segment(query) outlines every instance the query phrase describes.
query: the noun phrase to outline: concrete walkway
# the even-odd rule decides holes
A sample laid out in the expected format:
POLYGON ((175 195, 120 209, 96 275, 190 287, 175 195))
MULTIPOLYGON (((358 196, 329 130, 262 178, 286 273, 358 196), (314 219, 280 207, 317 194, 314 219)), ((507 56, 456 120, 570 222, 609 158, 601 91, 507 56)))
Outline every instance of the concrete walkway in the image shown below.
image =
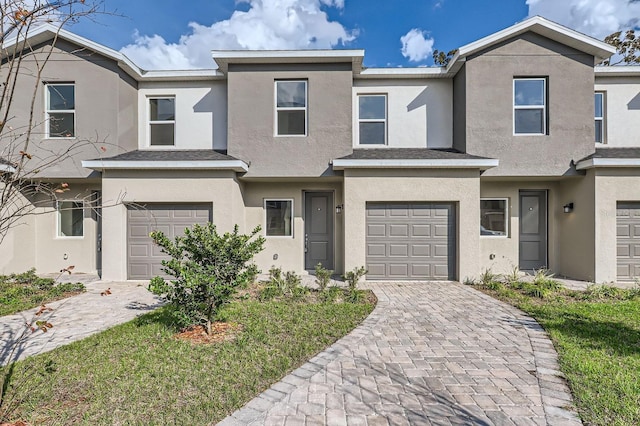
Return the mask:
POLYGON ((388 425, 581 425, 574 411, 571 395, 558 368, 556 352, 546 334, 536 322, 516 309, 493 299, 471 288, 455 283, 369 283, 379 299, 378 306, 362 325, 221 422, 223 426, 238 425, 388 425))
POLYGON ((146 283, 121 283, 96 281, 85 284, 87 288, 86 293, 48 304, 53 310, 38 317, 34 317, 37 308, 10 316, 0 317, 0 366, 12 360, 21 359, 31 355, 48 351, 128 321, 161 305, 160 299, 146 290, 146 283), (46 320, 55 326, 45 333, 39 330, 33 333, 25 327, 25 323, 35 323, 36 320, 46 320), (110 287, 111 295, 100 295, 110 287))

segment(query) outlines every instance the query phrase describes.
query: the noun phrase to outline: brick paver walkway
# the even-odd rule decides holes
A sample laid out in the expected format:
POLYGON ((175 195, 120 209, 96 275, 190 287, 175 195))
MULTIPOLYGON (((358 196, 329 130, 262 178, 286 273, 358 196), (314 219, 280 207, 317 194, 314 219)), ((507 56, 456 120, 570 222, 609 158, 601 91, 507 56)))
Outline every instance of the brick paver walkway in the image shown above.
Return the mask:
POLYGON ((369 283, 380 301, 374 312, 354 331, 289 375, 223 421, 221 425, 450 425, 581 425, 573 409, 572 398, 557 365, 557 355, 548 337, 536 322, 518 310, 495 300, 471 288, 455 283, 369 283))
POLYGON ((146 284, 107 282, 95 282, 87 284, 87 293, 47 304, 54 310, 36 318, 34 314, 38 309, 33 309, 10 316, 0 317, 0 366, 9 361, 9 356, 13 353, 12 359, 21 359, 31 355, 48 351, 107 329, 115 325, 126 322, 140 315, 156 308, 161 304, 160 299, 146 290, 146 284), (33 323, 36 319, 49 321, 55 326, 46 333, 25 331, 25 322, 33 323), (110 287, 111 294, 103 296, 100 294, 110 287), (17 350, 13 351, 17 343, 17 350))

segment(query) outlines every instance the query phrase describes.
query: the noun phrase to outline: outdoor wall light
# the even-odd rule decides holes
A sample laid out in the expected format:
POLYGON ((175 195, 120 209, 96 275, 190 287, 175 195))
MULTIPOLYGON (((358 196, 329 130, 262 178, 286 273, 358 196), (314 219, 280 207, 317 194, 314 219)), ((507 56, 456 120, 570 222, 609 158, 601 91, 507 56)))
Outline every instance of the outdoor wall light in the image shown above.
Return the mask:
POLYGON ((336 214, 341 214, 343 209, 343 205, 341 204, 337 205, 336 204, 335 210, 336 208, 336 214))
POLYGON ((574 207, 574 203, 572 202, 569 203, 564 205, 563 207, 564 213, 570 213, 573 211, 574 207))

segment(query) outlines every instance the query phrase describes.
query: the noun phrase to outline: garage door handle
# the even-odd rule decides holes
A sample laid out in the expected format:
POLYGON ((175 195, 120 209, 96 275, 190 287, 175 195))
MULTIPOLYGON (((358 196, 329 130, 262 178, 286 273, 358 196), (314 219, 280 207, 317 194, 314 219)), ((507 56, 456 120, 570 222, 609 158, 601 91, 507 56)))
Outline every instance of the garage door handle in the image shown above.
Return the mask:
POLYGON ((304 250, 306 254, 308 251, 308 234, 305 234, 305 243, 304 243, 305 245, 304 250))

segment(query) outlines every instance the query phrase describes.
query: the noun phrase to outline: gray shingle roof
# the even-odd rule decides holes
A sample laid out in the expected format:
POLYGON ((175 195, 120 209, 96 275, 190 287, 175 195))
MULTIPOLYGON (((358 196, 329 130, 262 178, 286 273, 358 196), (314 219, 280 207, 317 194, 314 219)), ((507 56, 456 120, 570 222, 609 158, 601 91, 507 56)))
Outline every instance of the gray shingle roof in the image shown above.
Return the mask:
POLYGON ((213 150, 136 150, 120 154, 112 157, 95 159, 105 161, 220 161, 237 160, 236 158, 213 150))
POLYGON ((640 147, 629 147, 625 148, 596 148, 596 151, 592 154, 580 160, 583 161, 592 159, 597 158, 614 158, 627 159, 640 158, 640 147))
POLYGON ((354 149, 353 153, 347 156, 339 158, 342 160, 397 160, 414 159, 419 160, 423 159, 428 160, 455 160, 478 159, 489 159, 486 157, 481 157, 459 152, 451 149, 404 148, 373 148, 371 149, 354 149))

